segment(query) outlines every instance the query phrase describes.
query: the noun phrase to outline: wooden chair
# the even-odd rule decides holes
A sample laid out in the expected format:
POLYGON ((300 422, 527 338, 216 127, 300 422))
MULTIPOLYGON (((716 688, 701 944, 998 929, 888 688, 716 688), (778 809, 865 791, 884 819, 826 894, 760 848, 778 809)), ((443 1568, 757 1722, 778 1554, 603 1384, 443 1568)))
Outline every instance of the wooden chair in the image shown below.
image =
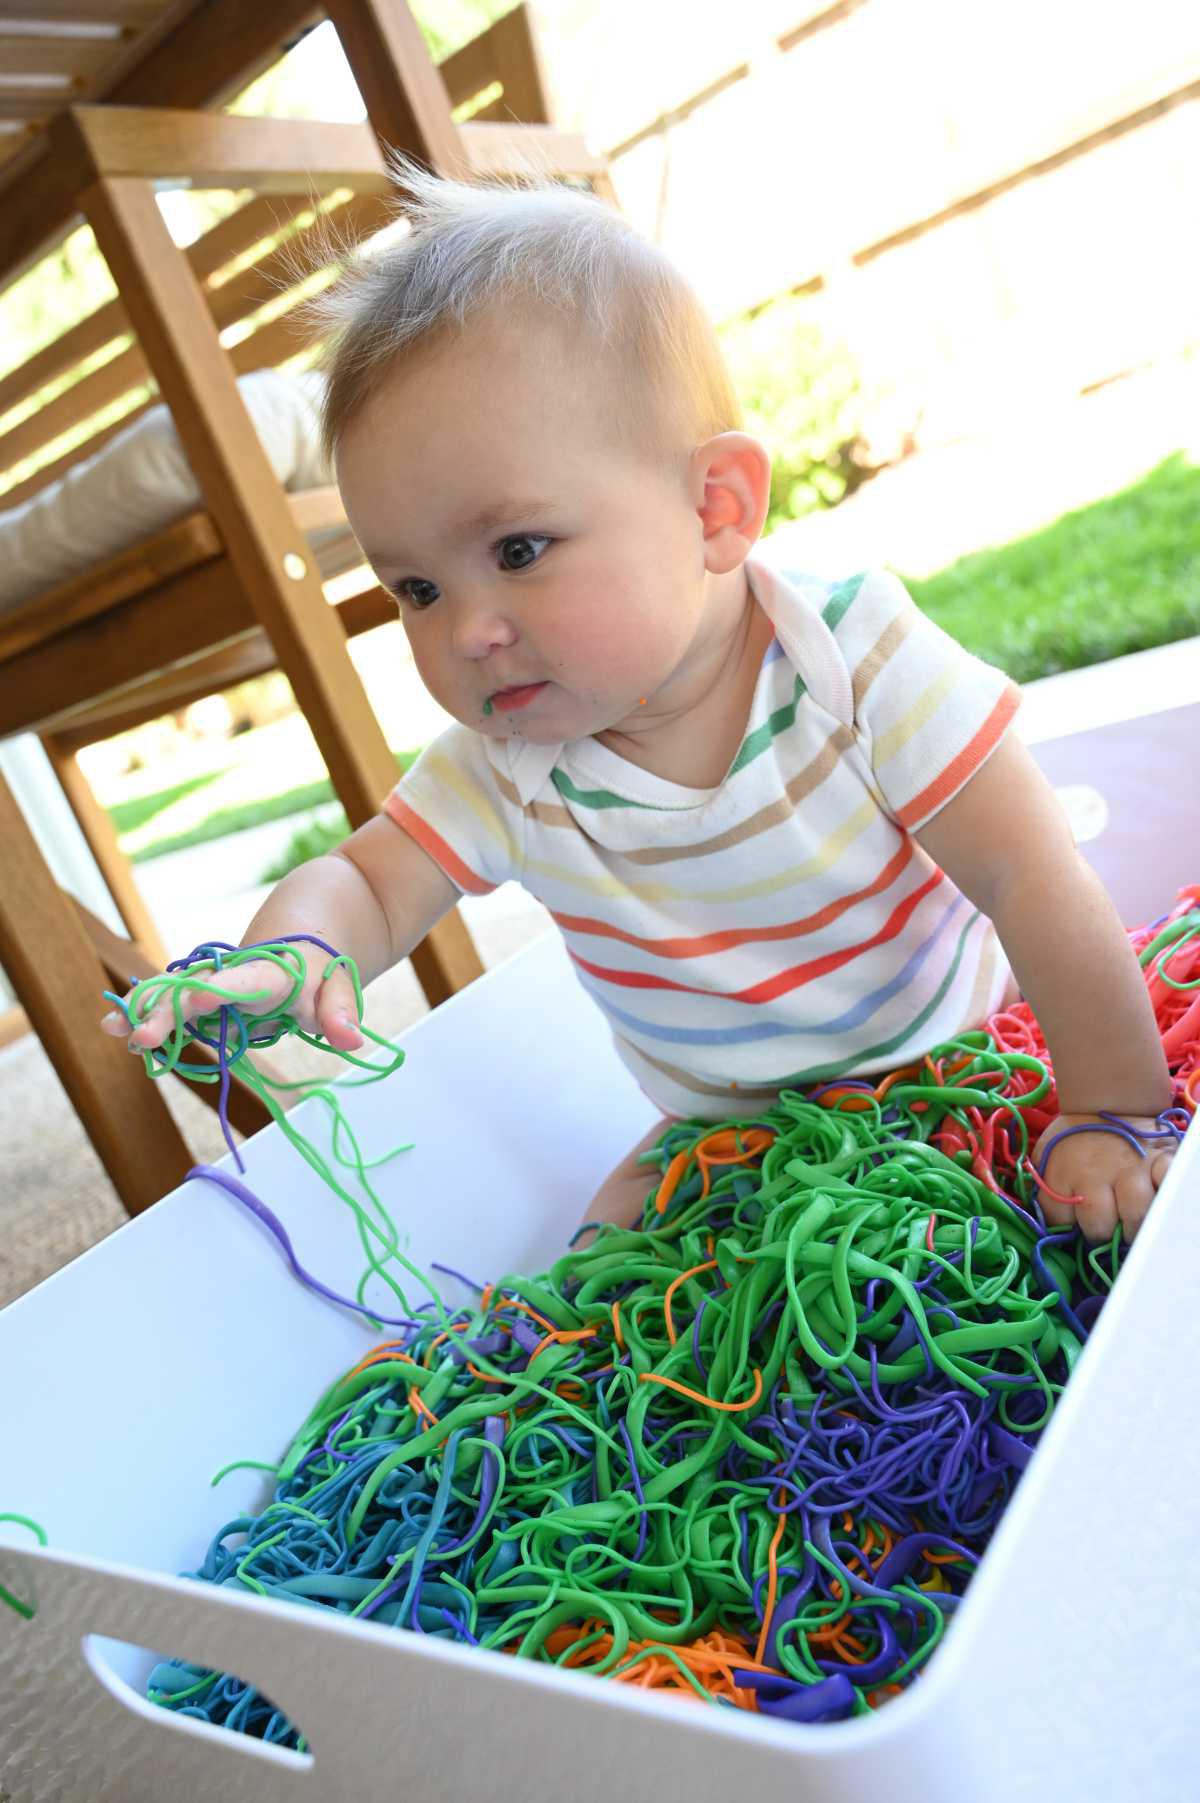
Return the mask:
MULTIPOLYGON (((325 218, 356 239, 383 222, 388 182, 377 135, 445 172, 469 176, 538 164, 567 177, 604 182, 603 166, 577 141, 544 123, 545 102, 523 8, 435 69, 406 6, 395 0, 339 0, 331 7, 375 128, 112 106, 79 107, 49 124, 55 189, 73 195, 94 230, 119 294, 0 383, 0 414, 132 334, 133 338, 0 438, 0 468, 11 467, 87 421, 94 429, 0 499, 10 506, 60 477, 153 402, 144 395, 116 426, 93 427, 96 413, 153 382, 168 406, 204 496, 205 508, 0 618, 0 736, 32 730, 42 739, 141 958, 156 967, 163 949, 108 822, 74 756, 82 746, 274 667, 287 673, 352 824, 370 817, 395 779, 396 767, 346 650, 346 637, 394 617, 394 604, 375 587, 331 607, 321 579, 357 560, 335 489, 286 494, 273 474, 236 387, 236 376, 287 362, 306 349, 293 312, 295 266, 325 218), (174 247, 154 198, 154 183, 180 178, 199 188, 249 190, 250 198, 185 253, 174 247), (499 82, 503 91, 467 123, 455 125, 451 112, 499 82), (508 123, 519 108, 533 123, 508 123)), ((429 1001, 437 1002, 479 974, 480 961, 456 912, 412 956, 429 1001)), ((35 994, 38 966, 12 949, 26 926, 13 885, 0 876, 0 955, 32 1021, 45 1038, 48 997, 35 994)), ((78 941, 80 915, 68 905, 45 912, 37 929, 41 962, 78 941)), ((147 1180, 101 1148, 108 1170, 131 1212, 162 1193, 168 1172, 147 1180)), ((84 994, 59 1045, 96 1019, 91 997, 84 994)), ((73 1097, 97 1146, 103 1102, 73 1097)))

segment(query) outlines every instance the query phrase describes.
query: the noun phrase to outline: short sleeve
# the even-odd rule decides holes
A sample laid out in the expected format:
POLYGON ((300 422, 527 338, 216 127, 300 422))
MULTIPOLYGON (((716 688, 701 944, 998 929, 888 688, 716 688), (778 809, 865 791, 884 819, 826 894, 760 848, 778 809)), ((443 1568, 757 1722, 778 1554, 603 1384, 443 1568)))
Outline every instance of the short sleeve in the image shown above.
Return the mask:
POLYGON ((517 874, 521 861, 521 810, 518 796, 504 794, 481 735, 455 724, 424 750, 385 802, 383 811, 427 852, 461 893, 485 894, 517 874))
POLYGON ((824 612, 849 672, 853 696, 855 731, 869 759, 884 805, 897 823, 911 832, 929 821, 967 782, 1000 742, 1019 705, 1019 689, 1004 672, 971 654, 921 611, 898 577, 878 570, 837 588, 824 612))

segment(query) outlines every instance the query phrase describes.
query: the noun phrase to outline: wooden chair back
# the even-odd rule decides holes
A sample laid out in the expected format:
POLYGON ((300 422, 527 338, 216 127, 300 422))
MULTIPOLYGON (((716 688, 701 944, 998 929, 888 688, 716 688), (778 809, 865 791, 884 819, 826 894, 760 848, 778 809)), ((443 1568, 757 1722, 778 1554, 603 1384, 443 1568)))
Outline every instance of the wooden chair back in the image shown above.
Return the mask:
MULTIPOLYGON (((18 505, 61 478, 161 397, 168 406, 206 503, 202 510, 0 617, 0 734, 39 730, 134 940, 151 951, 155 940, 109 825, 72 755, 78 746, 178 703, 276 665, 287 673, 353 824, 372 815, 395 778, 395 763, 346 654, 346 635, 379 621, 378 589, 329 607, 306 533, 337 524, 341 512, 332 489, 283 494, 238 394, 234 377, 312 354, 299 304, 308 289, 295 278, 327 222, 357 239, 382 223, 389 186, 380 137, 447 173, 482 174, 525 168, 531 154, 543 169, 607 186, 602 162, 552 126, 523 7, 435 70, 404 0, 327 0, 372 120, 362 127, 169 110, 218 93, 217 58, 193 80, 183 38, 209 52, 227 29, 235 46, 218 60, 229 71, 263 55, 256 13, 236 0, 197 0, 195 19, 181 27, 180 51, 162 64, 165 92, 149 77, 158 53, 103 106, 76 107, 51 120, 48 149, 0 221, 0 275, 25 267, 82 209, 114 278, 118 294, 0 380, 0 507, 18 505), (173 245, 154 198, 155 184, 183 178, 195 188, 239 192, 241 203, 183 254, 173 245)), ((157 1141, 137 1160, 114 1137, 107 1100, 71 1049, 95 1028, 90 993, 100 963, 121 960, 57 890, 0 781, 0 825, 20 856, 0 879, 0 949, 21 1001, 55 1062, 127 1208, 143 1206, 171 1182, 163 1158, 185 1154, 164 1110, 155 1111, 157 1141), (39 919, 39 953, 75 975, 53 986, 24 952, 30 916, 39 919)), ((456 910, 412 954, 430 1001, 440 1000, 479 974, 479 959, 456 910)))
MULTIPOLYGON (((323 256, 324 241, 356 243, 381 228, 387 217, 387 200, 380 194, 356 194, 346 186, 320 192, 252 192, 184 252, 237 376, 311 360, 316 348, 302 302, 333 274, 323 256)), ((64 332, 0 380, 0 511, 15 507, 58 480, 142 415, 159 398, 152 370, 133 332, 125 305, 118 295, 64 332)), ((475 123, 549 123, 547 100, 525 6, 519 6, 438 66, 452 109, 475 123)))

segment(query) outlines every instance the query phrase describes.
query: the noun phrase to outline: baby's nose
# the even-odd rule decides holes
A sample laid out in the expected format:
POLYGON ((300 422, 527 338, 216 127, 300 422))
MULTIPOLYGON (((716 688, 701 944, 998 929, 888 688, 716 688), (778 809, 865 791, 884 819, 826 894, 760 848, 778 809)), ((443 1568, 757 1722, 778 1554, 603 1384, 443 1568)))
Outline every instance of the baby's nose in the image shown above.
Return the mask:
POLYGON ((459 655, 469 659, 482 659, 494 650, 509 647, 515 642, 517 635, 513 622, 493 603, 482 601, 475 603, 468 601, 456 607, 453 634, 454 648, 459 655))

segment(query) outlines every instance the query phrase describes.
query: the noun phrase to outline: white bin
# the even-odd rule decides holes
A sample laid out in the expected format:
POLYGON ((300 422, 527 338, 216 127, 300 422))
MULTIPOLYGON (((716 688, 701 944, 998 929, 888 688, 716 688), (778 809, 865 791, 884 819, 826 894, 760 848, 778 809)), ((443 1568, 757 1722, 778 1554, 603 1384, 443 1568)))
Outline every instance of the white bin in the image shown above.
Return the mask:
MULTIPOLYGON (((0 1796, 7 1803, 374 1803, 519 1803, 549 1795, 569 1803, 729 1803, 843 1803, 1194 1802, 1200 1795, 1200 1579, 1193 1547, 1199 1468, 1200 1139, 1192 1132, 949 1634, 921 1682, 870 1719, 803 1727, 645 1693, 412 1634, 181 1580, 224 1521, 265 1501, 263 1474, 239 1471, 212 1490, 211 1475, 234 1457, 275 1459, 322 1389, 379 1336, 295 1281, 272 1239, 233 1199, 209 1184, 189 1183, 0 1315, 0 1507, 34 1516, 51 1536, 43 1551, 18 1527, 0 1524, 0 1583, 37 1608, 30 1622, 0 1607, 0 1796), (279 1749, 153 1706, 140 1694, 154 1654, 231 1670, 267 1693, 309 1736, 310 1756, 279 1749)), ((619 1063, 556 938, 543 940, 411 1029, 406 1066, 388 1082, 347 1092, 346 1105, 370 1156, 410 1137, 417 1146, 377 1174, 416 1263, 444 1262, 483 1278, 544 1267, 561 1248, 594 1184, 654 1117, 619 1063)), ((246 1148, 249 1184, 286 1220, 302 1262, 336 1289, 351 1292, 361 1263, 351 1219, 272 1126, 246 1148)), ((327 1112, 310 1102, 299 1124, 311 1137, 326 1136, 327 1112)), ((467 1300, 447 1277, 447 1300, 467 1300)))

